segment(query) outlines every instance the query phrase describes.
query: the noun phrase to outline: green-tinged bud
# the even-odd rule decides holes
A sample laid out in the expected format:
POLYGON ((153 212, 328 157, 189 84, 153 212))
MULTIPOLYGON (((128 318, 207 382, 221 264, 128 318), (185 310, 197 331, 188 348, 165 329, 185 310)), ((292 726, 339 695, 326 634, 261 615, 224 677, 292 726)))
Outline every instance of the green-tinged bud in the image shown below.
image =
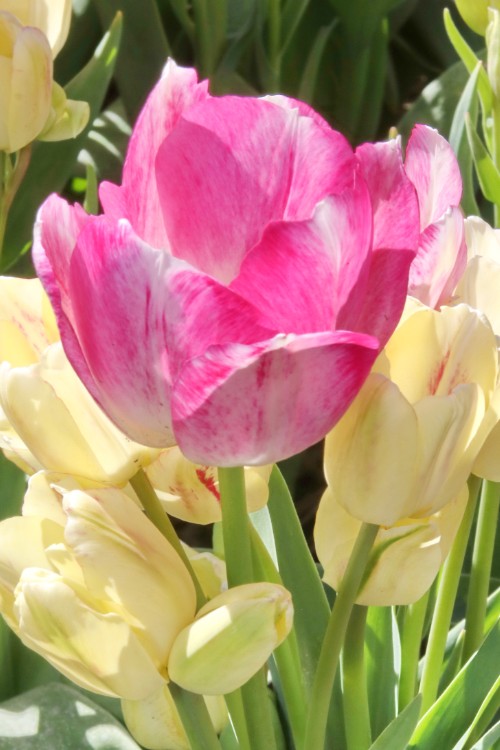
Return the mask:
POLYGON ((235 587, 214 598, 199 611, 194 622, 186 627, 175 640, 169 657, 168 668, 170 678, 186 690, 203 695, 217 695, 229 693, 243 685, 263 666, 275 648, 281 644, 291 629, 293 617, 293 607, 290 593, 281 586, 269 583, 256 583, 235 587))
POLYGON ((485 35, 488 24, 488 8, 500 8, 500 0, 456 0, 457 7, 465 23, 475 32, 483 36, 485 35))
POLYGON ((500 11, 490 7, 488 10, 488 25, 486 31, 487 57, 487 71, 491 87, 496 98, 498 99, 500 95, 500 11))
POLYGON ((211 552, 207 551, 200 552, 186 545, 183 545, 198 581, 207 599, 212 599, 223 592, 227 589, 227 579, 226 566, 225 562, 211 552))
MULTIPOLYGON (((147 750, 190 750, 190 745, 167 685, 144 701, 122 701, 123 716, 128 729, 137 742, 147 750)), ((220 696, 206 696, 205 701, 216 733, 220 733, 229 720, 224 699, 220 696)))
POLYGON ((38 140, 54 142, 74 138, 79 135, 86 126, 89 120, 90 114, 90 108, 88 102, 67 99, 64 89, 53 81, 51 107, 50 113, 44 128, 38 137, 38 140))

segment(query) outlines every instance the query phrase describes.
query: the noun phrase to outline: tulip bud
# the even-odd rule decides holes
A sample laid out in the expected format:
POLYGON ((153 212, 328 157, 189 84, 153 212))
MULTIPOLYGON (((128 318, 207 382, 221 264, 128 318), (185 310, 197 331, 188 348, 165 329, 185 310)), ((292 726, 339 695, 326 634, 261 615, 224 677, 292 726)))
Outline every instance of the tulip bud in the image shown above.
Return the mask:
POLYGON ((35 27, 41 30, 47 38, 54 58, 63 46, 68 36, 71 18, 72 6, 71 0, 0 0, 0 11, 6 11, 14 15, 23 26, 35 27))
MULTIPOLYGON (((123 715, 127 728, 139 744, 147 750, 190 750, 190 745, 177 710, 167 684, 158 691, 144 701, 131 701, 121 700, 123 715)), ((205 701, 216 733, 220 733, 229 720, 224 699, 220 696, 206 696, 205 701)))
POLYGON ((171 651, 168 664, 169 675, 172 680, 189 691, 205 695, 215 695, 228 693, 242 686, 263 666, 273 651, 287 636, 292 626, 293 608, 290 593, 279 585, 267 583, 256 583, 235 587, 214 598, 199 611, 194 622, 186 627, 176 638, 171 651))
POLYGON ((34 140, 42 130, 49 115, 51 103, 52 75, 52 54, 46 38, 39 29, 22 26, 12 14, 0 11, 0 151, 11 153, 19 150, 34 140))
MULTIPOLYGON (((162 452, 158 458, 147 467, 146 472, 168 514, 188 522, 202 524, 214 523, 221 520, 220 495, 217 468, 195 464, 190 461, 183 455, 178 447, 174 446, 162 452)), ((268 484, 272 466, 245 467, 244 476, 248 511, 252 512, 260 509, 268 502, 268 484)))
POLYGON ((488 25, 486 29, 487 59, 487 68, 488 76, 492 90, 497 100, 500 95, 500 10, 488 7, 488 25))
POLYGON ((208 599, 212 599, 227 589, 227 580, 226 565, 224 561, 210 552, 206 551, 200 552, 186 545, 183 545, 190 562, 192 566, 196 577, 201 586, 203 592, 208 599))

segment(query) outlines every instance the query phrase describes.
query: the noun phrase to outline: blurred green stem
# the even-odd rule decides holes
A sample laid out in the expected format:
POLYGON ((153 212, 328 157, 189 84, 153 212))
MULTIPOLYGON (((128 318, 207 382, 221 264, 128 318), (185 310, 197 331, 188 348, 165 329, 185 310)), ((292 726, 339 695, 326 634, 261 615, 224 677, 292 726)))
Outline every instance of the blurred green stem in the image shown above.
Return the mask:
POLYGON ((180 556, 192 578, 196 593, 198 609, 206 602, 206 598, 202 590, 191 564, 166 512, 161 504, 151 483, 148 477, 141 468, 129 481, 144 509, 146 515, 172 546, 180 556))
POLYGON ((365 643, 365 630, 368 607, 354 605, 347 629, 342 654, 342 673, 343 695, 344 721, 348 750, 368 750, 372 743, 364 651, 365 643))
POLYGON ((269 0, 268 13, 268 51, 271 74, 269 84, 270 93, 279 93, 281 82, 281 0, 269 0))
MULTIPOLYGON (((494 96, 492 109, 493 129, 493 161, 498 170, 500 168, 500 101, 494 96)), ((500 203, 494 203, 494 225, 496 228, 500 228, 500 203)))
POLYGON ((323 750, 329 709, 335 677, 349 619, 369 561, 371 552, 379 527, 365 522, 361 527, 335 600, 322 646, 314 682, 305 735, 304 750, 323 750))
MULTIPOLYGON (((218 468, 219 487, 221 500, 223 537, 228 583, 230 588, 255 581, 250 537, 249 520, 247 511, 244 472, 242 467, 218 468)), ((265 670, 263 668, 241 688, 244 709, 247 725, 248 735, 255 747, 275 750, 276 746, 271 711, 265 678, 265 670)))
POLYGON ((196 48, 198 52, 198 60, 199 72, 201 77, 210 77, 213 72, 214 65, 211 32, 211 25, 208 13, 206 0, 192 0, 195 19, 195 30, 196 48))
POLYGON ((12 155, 0 151, 0 268, 2 256, 7 222, 10 207, 28 167, 31 155, 31 145, 29 145, 12 155))
POLYGON ((484 637, 484 627, 487 601, 495 542, 500 500, 500 484, 484 480, 480 502, 474 543, 472 563, 467 602, 465 629, 465 636, 462 659, 464 664, 479 647, 484 637))
POLYGON ((417 691, 418 666, 425 619, 429 598, 429 590, 421 599, 405 608, 404 618, 402 626, 401 647, 401 672, 399 688, 399 712, 414 699, 417 691))
POLYGON ((421 715, 425 714, 435 701, 437 697, 447 637, 451 621, 465 555, 477 504, 480 481, 477 477, 472 476, 469 480, 469 498, 463 518, 447 559, 444 565, 439 583, 436 602, 426 651, 420 688, 422 695, 421 715))
POLYGON ((197 695, 184 690, 177 685, 171 682, 169 688, 182 722, 185 731, 189 741, 191 750, 221 750, 221 746, 212 724, 204 699, 201 695, 197 695))

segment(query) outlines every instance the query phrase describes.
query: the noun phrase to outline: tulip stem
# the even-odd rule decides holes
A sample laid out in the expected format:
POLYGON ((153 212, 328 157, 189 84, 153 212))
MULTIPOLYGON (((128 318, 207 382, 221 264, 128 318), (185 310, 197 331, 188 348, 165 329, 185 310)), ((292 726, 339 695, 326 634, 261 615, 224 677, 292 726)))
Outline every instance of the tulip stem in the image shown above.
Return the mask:
MULTIPOLYGON (((227 571, 228 585, 232 587, 255 581, 252 556, 249 521, 247 510, 244 471, 242 467, 218 468, 219 487, 221 500, 223 541, 227 571)), ((240 688, 242 696, 249 737, 256 748, 266 748, 266 750, 275 750, 276 746, 270 704, 264 677, 265 671, 262 669, 240 688)))
POLYGON ((463 653, 463 663, 465 663, 480 646, 484 636, 484 629, 486 609, 492 564, 500 500, 500 484, 484 480, 481 496, 473 552, 471 573, 468 592, 463 653))
POLYGON ((305 735, 304 750, 323 750, 330 703, 341 650, 352 609, 354 605, 369 563, 371 552, 379 527, 372 524, 363 523, 361 527, 353 549, 332 610, 322 646, 314 681, 305 735))
POLYGON ((418 666, 425 619, 429 598, 429 590, 416 602, 405 608, 401 639, 401 672, 399 688, 399 712, 413 700, 417 692, 418 676, 418 666))
POLYGON ((355 605, 352 610, 344 642, 342 654, 342 672, 344 721, 348 750, 368 750, 372 743, 364 651, 366 621, 368 608, 363 606, 355 605))
POLYGON ((17 152, 12 156, 4 152, 0 152, 0 267, 1 263, 7 221, 9 212, 12 202, 25 174, 29 164, 31 153, 31 144, 17 152))
POLYGON ((213 726, 204 700, 202 696, 187 691, 181 688, 177 685, 171 682, 169 688, 190 744, 191 750, 221 750, 221 745, 213 726))
POLYGON ((420 686, 422 696, 421 715, 425 714, 431 707, 437 698, 447 638, 452 616, 465 555, 477 504, 477 489, 479 480, 474 476, 469 481, 469 488, 470 496, 461 523, 447 559, 444 564, 439 582, 435 607, 430 630, 420 686))
POLYGON ((192 579, 195 588, 197 601, 197 610, 206 602, 206 598, 203 592, 190 562, 177 534, 154 489, 146 473, 141 468, 130 480, 130 483, 136 494, 147 516, 167 540, 179 555, 186 567, 192 579))

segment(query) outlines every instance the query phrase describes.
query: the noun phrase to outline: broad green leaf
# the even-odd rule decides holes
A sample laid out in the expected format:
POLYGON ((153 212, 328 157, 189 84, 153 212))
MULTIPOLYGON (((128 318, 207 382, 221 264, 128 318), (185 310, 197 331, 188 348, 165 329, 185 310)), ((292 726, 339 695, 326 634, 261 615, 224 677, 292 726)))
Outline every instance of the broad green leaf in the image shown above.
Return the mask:
POLYGON ((76 139, 55 143, 35 143, 30 164, 23 182, 10 210, 4 249, 4 269, 12 265, 21 251, 31 239, 33 224, 37 210, 45 198, 52 192, 60 192, 73 173, 77 156, 85 141, 93 120, 99 113, 114 70, 121 33, 121 15, 117 15, 110 28, 97 49, 93 57, 85 67, 65 88, 68 98, 85 100, 89 103, 91 111, 89 125, 76 139))
POLYGON ((452 750, 468 750, 477 738, 482 736, 498 713, 500 706, 500 676, 483 702, 472 723, 459 741, 452 750))
POLYGON ((479 211, 474 194, 473 165, 472 156, 467 137, 465 120, 467 113, 475 126, 477 119, 476 86, 482 63, 478 62, 466 85, 455 110, 449 136, 449 141, 458 159, 463 182, 462 208, 467 215, 473 214, 478 215, 479 211))
MULTIPOLYGON (((449 38, 455 49, 455 50, 470 74, 472 74, 478 64, 479 60, 475 53, 462 36, 454 23, 449 10, 445 7, 444 14, 444 23, 449 38)), ((493 94, 489 80, 485 69, 481 66, 478 78, 478 91, 482 105, 485 118, 491 111, 493 103, 493 94)))
POLYGON ((466 128, 468 140, 481 190, 486 199, 493 203, 500 204, 500 173, 490 156, 485 146, 479 136, 469 117, 466 117, 466 128))
POLYGON ((421 719, 410 741, 409 750, 447 750, 452 748, 472 723, 486 698, 498 679, 498 655, 500 651, 500 620, 492 629, 480 648, 462 669, 445 691, 421 719))
POLYGON ((140 748, 124 728, 113 716, 76 689, 61 684, 48 684, 18 696, 0 705, 0 747, 4 750, 82 750, 89 748, 95 750, 140 750, 140 748))
POLYGON ((369 607, 368 611, 365 642, 365 652, 367 679, 372 735, 377 738, 397 715, 397 702, 399 679, 401 668, 401 648, 398 628, 393 607, 369 607))
POLYGON ((421 695, 417 695, 405 708, 386 728, 371 746, 369 750, 406 750, 411 736, 418 721, 421 702, 421 695))
POLYGON ((123 44, 116 63, 115 76, 125 108, 131 122, 135 120, 150 90, 157 81, 170 53, 170 48, 162 26, 161 19, 155 0, 143 0, 139 3, 135 0, 93 0, 105 29, 118 11, 123 12, 123 44))
POLYGON ((491 748, 498 748, 498 743, 500 739, 500 721, 498 721, 481 739, 472 746, 471 750, 488 750, 491 748))

